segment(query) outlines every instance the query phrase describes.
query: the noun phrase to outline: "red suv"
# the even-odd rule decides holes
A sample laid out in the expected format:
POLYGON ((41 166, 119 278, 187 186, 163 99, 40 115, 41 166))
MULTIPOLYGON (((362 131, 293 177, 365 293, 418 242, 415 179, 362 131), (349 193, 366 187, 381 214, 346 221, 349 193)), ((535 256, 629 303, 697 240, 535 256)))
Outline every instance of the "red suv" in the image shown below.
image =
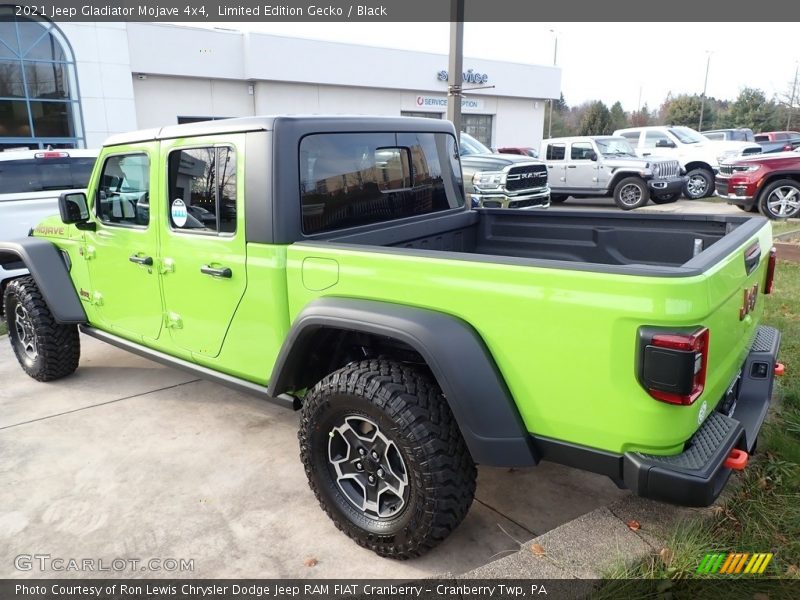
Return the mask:
POLYGON ((773 154, 759 154, 720 164, 720 170, 716 177, 716 190, 718 195, 724 198, 731 204, 737 205, 744 210, 757 211, 772 219, 782 219, 800 216, 800 152, 792 151, 773 154))

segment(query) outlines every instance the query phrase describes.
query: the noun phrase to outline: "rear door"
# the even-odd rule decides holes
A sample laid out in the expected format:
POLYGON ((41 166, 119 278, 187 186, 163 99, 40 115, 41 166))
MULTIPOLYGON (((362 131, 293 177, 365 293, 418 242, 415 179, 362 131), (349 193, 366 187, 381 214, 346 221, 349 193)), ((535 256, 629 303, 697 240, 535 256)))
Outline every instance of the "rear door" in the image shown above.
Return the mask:
POLYGON ((242 204, 243 179, 241 173, 244 135, 231 135, 222 140, 215 138, 162 141, 161 162, 166 166, 166 206, 158 218, 162 225, 161 258, 161 275, 164 297, 166 325, 173 343, 183 349, 202 356, 215 357, 219 354, 230 323, 246 287, 246 248, 242 204))
POLYGON ((548 181, 551 188, 568 188, 566 172, 567 168, 566 153, 566 143, 548 143, 546 147, 545 158, 548 171, 548 181))
POLYGON ((580 141, 571 143, 570 150, 569 161, 567 165, 566 175, 568 187, 574 189, 578 188, 589 191, 594 190, 598 187, 597 173, 598 171, 598 162, 591 160, 591 156, 595 151, 591 142, 585 141, 580 141))

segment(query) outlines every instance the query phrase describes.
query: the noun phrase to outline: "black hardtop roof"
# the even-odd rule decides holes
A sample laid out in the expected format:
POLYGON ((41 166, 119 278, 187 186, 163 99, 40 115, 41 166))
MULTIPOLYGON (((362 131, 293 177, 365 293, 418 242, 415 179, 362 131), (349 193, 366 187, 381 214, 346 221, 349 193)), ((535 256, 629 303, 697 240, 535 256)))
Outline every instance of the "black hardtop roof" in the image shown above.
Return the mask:
POLYGON ((273 131, 283 123, 295 125, 305 125, 319 132, 363 132, 367 131, 436 132, 455 133, 452 123, 446 120, 416 117, 396 117, 349 115, 272 115, 223 119, 140 130, 110 136, 103 145, 108 146, 179 138, 254 131, 273 131))

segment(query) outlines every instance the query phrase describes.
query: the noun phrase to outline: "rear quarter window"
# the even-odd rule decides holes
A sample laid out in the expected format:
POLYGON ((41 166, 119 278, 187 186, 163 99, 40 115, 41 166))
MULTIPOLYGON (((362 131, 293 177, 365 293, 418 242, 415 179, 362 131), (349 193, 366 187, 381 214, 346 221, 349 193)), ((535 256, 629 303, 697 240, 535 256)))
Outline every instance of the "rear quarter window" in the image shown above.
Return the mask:
POLYGON ((442 133, 336 133, 308 135, 301 140, 299 150, 301 204, 303 234, 312 234, 383 222, 444 211, 465 206, 461 183, 461 172, 454 136, 442 133))

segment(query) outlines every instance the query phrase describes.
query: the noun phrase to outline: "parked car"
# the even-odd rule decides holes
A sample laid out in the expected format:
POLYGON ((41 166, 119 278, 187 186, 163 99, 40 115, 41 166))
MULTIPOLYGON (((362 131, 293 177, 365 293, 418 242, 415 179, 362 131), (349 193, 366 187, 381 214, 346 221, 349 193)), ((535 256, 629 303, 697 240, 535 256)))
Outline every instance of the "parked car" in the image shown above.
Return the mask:
POLYGON ((720 160, 762 152, 761 147, 757 143, 733 141, 712 141, 691 128, 680 126, 649 126, 645 127, 621 129, 614 132, 614 136, 620 135, 628 139, 638 155, 644 157, 655 155, 676 158, 687 173, 687 179, 683 193, 687 198, 694 199, 706 197, 714 193, 714 175, 719 169, 720 160))
POLYGON ((752 142, 756 141, 752 130, 748 128, 730 128, 726 129, 718 129, 702 131, 702 135, 713 141, 739 141, 752 142))
POLYGON ((497 149, 497 153, 508 154, 517 154, 534 158, 539 158, 539 153, 536 149, 529 147, 503 147, 497 149))
MULTIPOLYGON (((62 191, 84 189, 87 185, 99 150, 67 149, 53 150, 19 150, 0 152, 0 239, 12 239, 27 236, 31 228, 45 217, 58 213, 58 197, 62 191)), ((0 282, 25 272, 7 264, 6 268, 0 267, 0 282)))
POLYGON ((466 193, 473 207, 478 208, 547 208, 550 204, 550 190, 548 186, 546 167, 541 161, 517 154, 496 154, 471 135, 461 132, 459 149, 466 193))
POLYGON ((800 149, 793 151, 747 157, 721 164, 716 180, 716 191, 719 196, 747 211, 759 211, 764 215, 772 219, 782 219, 800 216, 800 149))
POLYGON ((676 201, 680 195, 686 179, 678 161, 674 159, 638 158, 626 138, 607 136, 580 136, 548 139, 542 142, 541 152, 548 170, 548 178, 551 191, 551 203, 564 202, 569 197, 603 196, 612 195, 617 206, 625 211, 645 206, 652 197, 653 203, 662 204, 676 201))
POLYGON ((11 346, 23 373, 41 382, 69 377, 80 365, 80 333, 298 411, 300 459, 311 489, 334 524, 356 542, 382 556, 405 559, 421 555, 443 541, 464 519, 474 498, 478 465, 529 468, 546 459, 606 475, 638 495, 686 505, 709 505, 720 494, 734 469, 744 469, 770 405, 780 343, 780 331, 759 324, 776 269, 768 220, 736 216, 597 213, 553 211, 472 210, 464 198, 454 125, 429 118, 319 117, 255 117, 173 126, 111 136, 102 150, 86 193, 62 193, 58 214, 38 224, 32 237, 0 242, 0 263, 26 262, 32 274, 9 282, 2 297, 11 346), (236 212, 206 231, 185 230, 187 207, 197 202, 221 216, 227 201, 236 212), (137 223, 137 212, 117 205, 148 200, 148 223, 137 223))
POLYGON ((762 146, 762 151, 766 153, 790 151, 800 147, 800 132, 786 131, 776 131, 774 132, 763 132, 755 135, 755 141, 762 146))

